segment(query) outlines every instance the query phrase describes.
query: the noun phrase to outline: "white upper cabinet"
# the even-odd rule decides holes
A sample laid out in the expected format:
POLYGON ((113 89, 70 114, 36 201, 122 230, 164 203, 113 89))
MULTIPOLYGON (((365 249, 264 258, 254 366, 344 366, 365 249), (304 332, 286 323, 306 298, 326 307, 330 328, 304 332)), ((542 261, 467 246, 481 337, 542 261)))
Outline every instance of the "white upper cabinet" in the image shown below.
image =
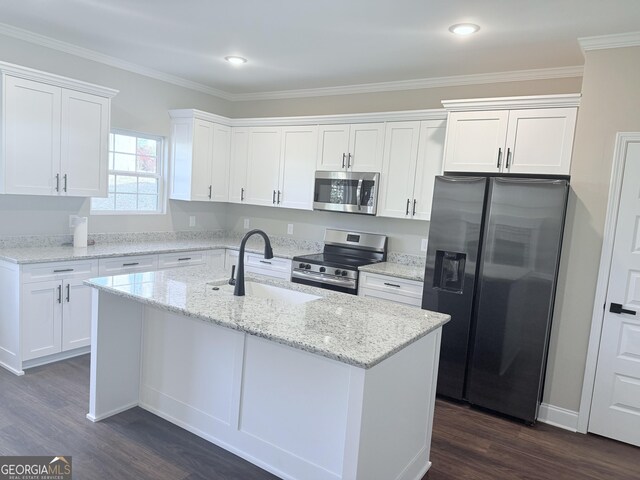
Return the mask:
POLYGON ((549 95, 533 97, 516 97, 492 99, 443 101, 443 105, 449 110, 446 141, 444 170, 451 172, 472 172, 569 175, 579 95, 549 95))
POLYGON ((110 127, 110 100, 117 91, 16 66, 0 63, 3 86, 2 105, 2 140, 0 160, 0 192, 14 194, 81 196, 106 196, 108 173, 108 138, 110 127))
POLYGON ((381 172, 385 130, 385 123, 363 123, 361 124, 339 125, 320 125, 318 132, 318 143, 317 170, 328 171, 338 171, 342 170, 358 172, 381 172))
POLYGON ((172 172, 171 191, 170 198, 178 200, 207 201, 227 201, 229 189, 228 185, 230 156, 231 152, 231 127, 220 125, 205 119, 194 117, 179 117, 172 120, 171 148, 172 172))
POLYGON ((230 203, 243 203, 245 200, 245 195, 247 182, 249 138, 249 129, 242 127, 233 127, 231 134, 231 156, 229 168, 229 187, 228 198, 230 203))
POLYGON ((316 147, 318 139, 318 126, 301 126, 299 127, 282 127, 282 143, 280 163, 280 177, 277 200, 277 205, 288 208, 313 210, 313 194, 314 176, 316 164, 316 147))
POLYGON ((247 186, 245 194, 246 203, 257 205, 277 205, 281 140, 281 127, 254 127, 249 129, 248 161, 247 166, 247 186))
POLYGON ((445 120, 429 120, 428 121, 392 122, 386 124, 385 143, 379 203, 378 216, 430 220, 433 185, 435 176, 441 174, 445 133, 445 120))

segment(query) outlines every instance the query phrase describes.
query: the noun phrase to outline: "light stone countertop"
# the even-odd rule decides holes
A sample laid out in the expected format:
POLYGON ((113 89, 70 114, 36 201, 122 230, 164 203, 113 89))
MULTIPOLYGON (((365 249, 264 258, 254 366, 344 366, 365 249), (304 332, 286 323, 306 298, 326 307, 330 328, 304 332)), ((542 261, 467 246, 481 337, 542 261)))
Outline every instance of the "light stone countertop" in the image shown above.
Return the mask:
POLYGON ((196 266, 170 270, 97 278, 84 283, 122 297, 132 299, 154 307, 248 333, 365 369, 370 368, 447 322, 451 318, 447 315, 377 299, 359 297, 247 273, 246 280, 311 294, 322 298, 302 304, 293 304, 283 300, 261 298, 250 295, 239 297, 233 296, 231 287, 226 284, 228 272, 196 266), (220 286, 216 292, 208 281, 220 286))
POLYGON ((385 275, 393 277, 423 282, 425 273, 425 267, 423 266, 410 265, 388 262, 382 262, 374 264, 359 267, 359 271, 385 275))
MULTIPOLYGON (((78 260, 83 260, 138 255, 185 252, 201 250, 222 249, 221 248, 239 250, 240 239, 228 237, 207 240, 186 240, 110 243, 100 244, 78 249, 71 247, 56 246, 13 248, 0 248, 0 259, 19 264, 26 264, 78 260)), ((317 252, 313 250, 301 249, 293 244, 289 246, 273 244, 274 256, 291 259, 295 256, 317 252)), ((263 239, 255 237, 248 241, 246 251, 254 253, 264 253, 263 239)))

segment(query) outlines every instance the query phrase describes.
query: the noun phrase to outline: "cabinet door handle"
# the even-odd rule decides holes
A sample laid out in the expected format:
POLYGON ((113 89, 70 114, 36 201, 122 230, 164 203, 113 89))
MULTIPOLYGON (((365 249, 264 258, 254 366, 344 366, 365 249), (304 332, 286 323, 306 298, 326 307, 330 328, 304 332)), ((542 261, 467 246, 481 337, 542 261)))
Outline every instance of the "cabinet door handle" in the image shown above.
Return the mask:
POLYGON ((58 193, 59 192, 60 176, 60 175, 58 172, 56 175, 56 185, 55 189, 58 193))
POLYGON ((178 261, 188 261, 192 259, 191 257, 185 257, 181 258, 178 258, 178 261))
POLYGON ((69 272, 73 272, 74 270, 73 268, 69 268, 67 269, 57 269, 53 270, 53 273, 60 273, 69 272))
POLYGON ((347 168, 351 168, 351 162, 352 154, 350 153, 348 153, 348 155, 347 168))
POLYGON ((69 303, 70 301, 70 284, 67 283, 66 286, 66 302, 69 303))
POLYGON ((63 191, 66 192, 67 192, 68 175, 66 174, 65 173, 63 177, 64 179, 64 184, 63 191))
POLYGON ((139 262, 133 262, 129 263, 123 263, 122 266, 125 267, 131 266, 135 266, 139 265, 139 262))
POLYGON ((260 263, 268 264, 271 265, 272 263, 272 262, 264 260, 259 260, 260 263))
POLYGON ((243 188, 241 188, 241 196, 240 200, 243 201, 244 199, 244 193, 245 189, 243 188))
POLYGON ((497 165, 498 170, 501 166, 502 150, 500 147, 498 150, 497 165))
POLYGON ((509 169, 510 166, 511 152, 510 148, 507 149, 506 162, 506 166, 505 164, 506 169, 509 169))
POLYGON ((416 207, 417 201, 415 198, 413 202, 412 216, 415 216, 416 212, 416 207))
POLYGON ((280 204, 281 203, 280 199, 281 195, 281 191, 279 189, 277 192, 277 204, 280 204))
POLYGON ((273 203, 275 206, 276 202, 276 190, 273 190, 272 204, 273 203))
POLYGON ((408 216, 409 214, 410 199, 408 197, 406 205, 406 210, 405 215, 408 216))
POLYGON ((343 153, 342 162, 342 168, 345 168, 346 154, 347 153, 343 153))
POLYGON ((401 288, 401 286, 400 285, 386 282, 384 282, 384 285, 397 288, 401 288))
POLYGON ((59 304, 62 303, 62 286, 60 285, 59 284, 57 288, 58 292, 58 298, 57 300, 59 304))
POLYGON ((209 188, 208 198, 211 199, 212 197, 212 185, 210 185, 209 188))

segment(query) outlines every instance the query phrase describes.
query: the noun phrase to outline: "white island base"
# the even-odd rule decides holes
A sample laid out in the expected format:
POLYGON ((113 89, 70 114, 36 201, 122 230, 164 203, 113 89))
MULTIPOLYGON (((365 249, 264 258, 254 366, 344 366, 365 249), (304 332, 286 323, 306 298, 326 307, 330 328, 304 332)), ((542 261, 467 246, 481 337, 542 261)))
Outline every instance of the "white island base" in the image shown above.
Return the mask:
POLYGON ((361 368, 242 332, 173 313, 94 288, 91 359, 90 420, 99 421, 135 406, 139 406, 215 444, 284 479, 313 480, 337 479, 362 480, 420 480, 431 465, 429 460, 441 326, 369 369, 361 368))

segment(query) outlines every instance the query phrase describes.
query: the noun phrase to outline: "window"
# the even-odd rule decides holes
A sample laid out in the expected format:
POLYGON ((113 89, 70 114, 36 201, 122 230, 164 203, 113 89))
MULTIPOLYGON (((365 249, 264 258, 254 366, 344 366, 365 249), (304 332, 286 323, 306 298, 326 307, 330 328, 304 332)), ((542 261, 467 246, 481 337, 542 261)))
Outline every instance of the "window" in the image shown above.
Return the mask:
POLYGON ((164 209, 163 200, 163 141, 162 137, 115 130, 109 134, 109 155, 108 198, 92 198, 91 207, 91 213, 127 214, 152 213, 163 213, 164 209))

